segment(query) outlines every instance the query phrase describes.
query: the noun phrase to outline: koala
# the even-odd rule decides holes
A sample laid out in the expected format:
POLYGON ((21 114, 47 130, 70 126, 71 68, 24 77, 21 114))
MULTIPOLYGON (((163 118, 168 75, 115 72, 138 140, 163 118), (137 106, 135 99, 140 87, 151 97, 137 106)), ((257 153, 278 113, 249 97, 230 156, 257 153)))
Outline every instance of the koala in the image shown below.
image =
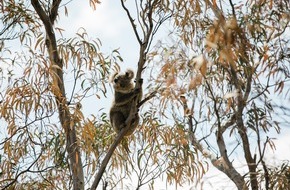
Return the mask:
MULTIPOLYGON (((126 125, 125 123, 130 114, 131 107, 133 106, 133 101, 136 97, 137 99, 137 104, 140 100, 142 95, 142 90, 140 89, 134 89, 135 85, 133 81, 134 73, 132 70, 128 70, 124 73, 126 74, 121 74, 115 73, 112 77, 111 82, 113 83, 114 93, 114 100, 111 107, 109 115, 110 115, 110 121, 112 126, 116 132, 118 134, 126 125)), ((137 113, 134 119, 133 117, 133 123, 132 121, 130 129, 124 136, 128 136, 132 134, 137 126, 139 122, 139 116, 137 113)), ((141 79, 140 83, 144 82, 141 79)))

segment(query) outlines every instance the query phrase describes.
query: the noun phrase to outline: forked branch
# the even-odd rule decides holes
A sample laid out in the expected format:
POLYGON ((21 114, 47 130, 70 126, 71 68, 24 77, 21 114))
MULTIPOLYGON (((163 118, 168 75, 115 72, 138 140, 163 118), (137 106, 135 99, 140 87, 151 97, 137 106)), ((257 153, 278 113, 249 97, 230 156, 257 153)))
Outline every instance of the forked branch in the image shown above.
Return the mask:
POLYGON ((71 115, 67 106, 66 94, 64 85, 63 70, 63 65, 62 60, 59 55, 56 38, 54 31, 53 23, 54 23, 58 13, 58 9, 61 2, 61 0, 54 0, 52 4, 51 10, 47 11, 44 9, 38 0, 31 0, 31 3, 40 18, 43 23, 45 29, 46 35, 46 46, 48 50, 48 53, 52 70, 50 73, 52 79, 52 83, 51 90, 55 97, 56 103, 57 104, 60 123, 66 134, 66 150, 68 154, 69 164, 70 170, 72 174, 73 184, 73 189, 77 189, 80 190, 84 189, 84 180, 83 169, 80 152, 77 140, 75 125, 71 126, 71 115))

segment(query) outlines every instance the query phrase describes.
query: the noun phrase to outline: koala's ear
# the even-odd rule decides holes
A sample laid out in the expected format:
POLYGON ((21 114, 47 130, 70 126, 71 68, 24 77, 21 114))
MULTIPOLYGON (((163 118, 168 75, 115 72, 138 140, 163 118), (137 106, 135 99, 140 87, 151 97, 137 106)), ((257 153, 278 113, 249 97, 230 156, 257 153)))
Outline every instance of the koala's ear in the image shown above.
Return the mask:
POLYGON ((125 74, 127 78, 132 79, 133 79, 134 75, 134 72, 130 69, 128 69, 125 74))

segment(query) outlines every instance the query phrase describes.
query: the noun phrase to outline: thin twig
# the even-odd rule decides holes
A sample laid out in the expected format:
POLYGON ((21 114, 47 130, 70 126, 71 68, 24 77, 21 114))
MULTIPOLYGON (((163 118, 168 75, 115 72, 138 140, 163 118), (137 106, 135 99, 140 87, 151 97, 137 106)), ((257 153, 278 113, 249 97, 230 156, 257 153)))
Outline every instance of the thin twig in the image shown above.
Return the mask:
POLYGON ((234 5, 232 1, 233 0, 229 0, 232 10, 232 13, 234 17, 236 17, 234 5))
POLYGON ((23 174, 30 171, 30 170, 34 165, 40 158, 42 155, 43 150, 42 149, 39 155, 26 170, 21 171, 20 173, 16 175, 15 179, 4 187, 3 190, 6 189, 8 189, 12 184, 16 182, 19 177, 23 174))

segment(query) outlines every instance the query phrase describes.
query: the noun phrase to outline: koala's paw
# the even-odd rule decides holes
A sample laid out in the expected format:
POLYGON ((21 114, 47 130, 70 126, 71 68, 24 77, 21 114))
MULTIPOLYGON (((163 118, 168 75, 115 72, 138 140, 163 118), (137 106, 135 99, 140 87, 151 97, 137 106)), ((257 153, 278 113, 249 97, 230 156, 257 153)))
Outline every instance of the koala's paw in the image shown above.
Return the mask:
POLYGON ((143 79, 141 77, 138 82, 141 84, 143 84, 143 79))

